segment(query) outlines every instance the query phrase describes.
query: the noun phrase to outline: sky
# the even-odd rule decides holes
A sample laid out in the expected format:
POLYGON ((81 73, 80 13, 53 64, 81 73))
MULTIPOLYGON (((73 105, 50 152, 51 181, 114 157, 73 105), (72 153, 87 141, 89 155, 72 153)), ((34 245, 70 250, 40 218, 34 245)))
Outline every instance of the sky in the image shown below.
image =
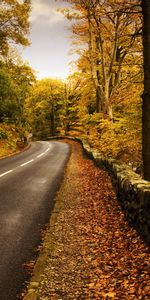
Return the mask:
POLYGON ((60 0, 59 1, 51 0, 32 0, 32 10, 30 20, 31 27, 29 39, 30 39, 31 45, 23 50, 22 55, 24 60, 28 62, 31 67, 35 70, 38 79, 50 77, 55 78, 65 79, 69 74, 71 67, 69 64, 75 57, 73 55, 69 55, 71 40, 70 36, 71 36, 70 22, 59 12, 56 10, 61 7, 65 7, 67 4, 60 0))

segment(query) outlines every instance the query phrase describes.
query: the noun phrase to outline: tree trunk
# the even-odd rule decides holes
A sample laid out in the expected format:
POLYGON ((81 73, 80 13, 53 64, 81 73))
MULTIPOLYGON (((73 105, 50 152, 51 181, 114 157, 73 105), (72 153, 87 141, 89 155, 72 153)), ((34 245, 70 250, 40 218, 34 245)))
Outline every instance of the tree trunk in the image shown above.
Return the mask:
POLYGON ((150 1, 148 0, 142 0, 143 21, 144 25, 143 26, 143 44, 144 64, 144 91, 143 95, 142 116, 142 122, 143 126, 142 130, 143 148, 143 161, 144 179, 150 181, 150 1))
POLYGON ((110 101, 110 79, 107 78, 105 84, 104 94, 105 98, 105 111, 106 115, 110 118, 109 119, 113 121, 113 110, 112 105, 110 101))
POLYGON ((55 120, 54 109, 54 105, 52 102, 52 110, 50 115, 51 125, 51 135, 54 136, 55 136, 55 120))
POLYGON ((98 70, 97 69, 97 62, 95 58, 93 58, 93 54, 95 45, 94 46, 95 41, 95 37, 92 31, 92 27, 90 19, 90 11, 88 11, 88 15, 89 33, 89 58, 91 70, 92 79, 93 81, 96 94, 96 112, 98 113, 102 111, 102 97, 100 85, 100 75, 98 70))

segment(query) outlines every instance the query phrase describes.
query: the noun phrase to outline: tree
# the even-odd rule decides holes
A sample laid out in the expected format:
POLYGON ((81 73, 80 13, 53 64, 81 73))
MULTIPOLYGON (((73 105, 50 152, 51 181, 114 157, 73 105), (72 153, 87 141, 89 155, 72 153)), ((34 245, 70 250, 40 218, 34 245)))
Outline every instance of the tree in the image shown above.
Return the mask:
POLYGON ((64 134, 67 135, 78 136, 79 128, 80 127, 79 122, 80 124, 78 112, 79 112, 79 100, 82 92, 81 87, 81 83, 80 79, 82 79, 78 77, 76 73, 69 76, 67 81, 65 83, 64 97, 63 114, 62 113, 63 122, 62 126, 64 130, 64 134))
POLYGON ((143 127, 143 163, 144 175, 144 179, 150 181, 150 4, 149 0, 142 0, 143 23, 143 43, 144 63, 144 83, 143 104, 142 110, 143 114, 142 119, 143 127))
POLYGON ((16 90, 15 85, 6 67, 1 62, 0 67, 0 123, 6 121, 15 119, 14 118, 17 106, 17 102, 16 100, 17 94, 16 90))
POLYGON ((141 25, 141 16, 138 0, 108 0, 104 1, 100 0, 67 0, 72 4, 71 8, 66 8, 62 11, 67 18, 73 20, 72 31, 74 35, 73 45, 79 57, 77 60, 75 73, 69 78, 79 84, 75 94, 79 96, 75 105, 77 122, 69 126, 73 128, 70 133, 76 130, 76 134, 87 140, 92 146, 100 149, 103 154, 125 161, 135 167, 141 164, 141 100, 140 96, 142 91, 142 48, 141 25))
POLYGON ((73 6, 73 13, 66 10, 63 11, 69 19, 73 17, 76 21, 72 28, 76 38, 78 37, 82 44, 82 48, 86 46, 87 52, 87 58, 90 64, 90 70, 96 94, 96 112, 102 112, 112 120, 113 120, 113 107, 112 98, 114 93, 120 84, 122 71, 123 67, 125 66, 140 64, 140 58, 139 53, 141 45, 141 38, 138 34, 141 23, 140 16, 130 10, 130 5, 131 1, 117 0, 112 1, 110 0, 105 1, 89 0, 69 0, 73 6))
POLYGON ((64 100, 65 94, 64 92, 65 88, 64 83, 60 80, 48 78, 44 79, 38 81, 31 90, 29 97, 27 98, 25 107, 26 109, 26 115, 28 120, 31 125, 33 132, 34 136, 38 138, 46 138, 51 135, 56 135, 62 130, 64 117, 63 118, 64 110, 64 100))
POLYGON ((19 44, 25 46, 29 45, 29 42, 27 36, 29 32, 29 15, 31 7, 31 1, 29 0, 20 1, 22 2, 15 0, 1 0, 0 7, 0 56, 2 57, 8 54, 9 48, 12 43, 19 44))
POLYGON ((9 73, 14 83, 16 91, 16 102, 17 104, 15 114, 15 119, 14 121, 17 126, 21 127, 25 126, 26 120, 25 116, 24 107, 25 101, 28 96, 29 93, 36 81, 35 77, 34 72, 30 66, 26 64, 22 61, 19 62, 21 63, 13 63, 13 61, 9 60, 11 61, 7 62, 8 73, 9 73))
POLYGON ((0 123, 8 123, 12 125, 12 126, 16 128, 17 132, 20 132, 21 136, 23 136, 28 127, 27 122, 25 115, 24 103, 29 93, 29 91, 32 87, 33 83, 35 83, 35 78, 33 70, 27 65, 19 58, 12 59, 12 57, 8 58, 7 56, 7 61, 0 62, 0 123))

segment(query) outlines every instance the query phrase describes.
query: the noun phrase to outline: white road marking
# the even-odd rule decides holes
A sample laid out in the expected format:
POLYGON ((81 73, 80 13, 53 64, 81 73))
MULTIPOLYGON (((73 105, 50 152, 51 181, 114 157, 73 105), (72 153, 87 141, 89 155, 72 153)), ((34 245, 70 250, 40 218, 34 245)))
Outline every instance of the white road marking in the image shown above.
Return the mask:
POLYGON ((39 158, 45 154, 46 153, 41 153, 41 154, 36 157, 39 158))
POLYGON ((13 170, 10 170, 6 172, 1 174, 0 177, 2 177, 8 174, 9 173, 13 172, 13 170))
POLYGON ((31 159, 31 160, 24 163, 20 165, 22 167, 34 161, 34 159, 31 159))
POLYGON ((37 156, 37 158, 39 158, 46 154, 46 153, 53 147, 49 145, 49 146, 44 152, 37 156))
POLYGON ((49 147, 48 149, 43 153, 47 153, 49 151, 49 147))
MULTIPOLYGON (((46 154, 52 147, 50 144, 47 149, 48 150, 46 150, 42 153, 39 155, 35 157, 38 158, 39 158, 46 154)), ((16 168, 15 168, 11 170, 9 170, 4 173, 0 174, 0 177, 2 177, 12 172, 18 168, 17 166, 16 168)), ((20 165, 19 167, 22 167, 27 165, 34 161, 36 159, 32 159, 20 165)))

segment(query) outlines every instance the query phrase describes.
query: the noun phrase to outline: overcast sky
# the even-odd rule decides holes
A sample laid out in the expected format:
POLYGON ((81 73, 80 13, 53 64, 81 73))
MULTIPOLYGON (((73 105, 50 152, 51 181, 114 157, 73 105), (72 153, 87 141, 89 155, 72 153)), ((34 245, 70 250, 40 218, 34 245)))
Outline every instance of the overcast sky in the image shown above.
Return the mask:
POLYGON ((23 50, 23 58, 28 61, 30 65, 33 69, 37 71, 37 78, 41 79, 46 77, 61 78, 65 78, 69 75, 70 66, 67 64, 75 58, 68 55, 71 39, 69 38, 71 34, 71 30, 69 30, 70 25, 69 21, 65 19, 61 13, 56 10, 60 7, 64 7, 66 5, 63 1, 47 0, 32 0, 31 26, 31 32, 30 36, 31 46, 23 50))

